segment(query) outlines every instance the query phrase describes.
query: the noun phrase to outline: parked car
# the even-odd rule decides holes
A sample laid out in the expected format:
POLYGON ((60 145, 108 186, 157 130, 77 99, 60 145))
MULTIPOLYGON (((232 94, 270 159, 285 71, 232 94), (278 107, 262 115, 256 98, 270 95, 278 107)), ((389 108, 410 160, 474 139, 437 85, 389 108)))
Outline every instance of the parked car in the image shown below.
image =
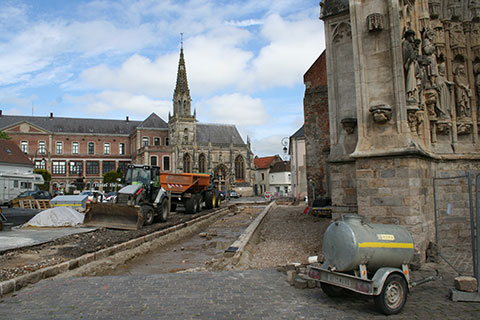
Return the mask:
POLYGON ((229 197, 232 198, 239 198, 242 196, 236 192, 237 191, 231 190, 227 192, 229 192, 229 197))
POLYGON ((219 194, 219 196, 222 201, 226 199, 226 191, 219 191, 218 196, 219 194))
POLYGON ((35 199, 51 199, 51 196, 49 192, 47 191, 37 190, 33 190, 35 191, 26 191, 18 195, 15 199, 17 199, 31 197, 35 199))
POLYGON ((88 197, 87 201, 90 202, 94 201, 94 200, 98 202, 102 202, 103 198, 104 198, 103 194, 99 191, 95 190, 91 190, 89 191, 84 191, 79 194, 82 195, 87 195, 88 197))

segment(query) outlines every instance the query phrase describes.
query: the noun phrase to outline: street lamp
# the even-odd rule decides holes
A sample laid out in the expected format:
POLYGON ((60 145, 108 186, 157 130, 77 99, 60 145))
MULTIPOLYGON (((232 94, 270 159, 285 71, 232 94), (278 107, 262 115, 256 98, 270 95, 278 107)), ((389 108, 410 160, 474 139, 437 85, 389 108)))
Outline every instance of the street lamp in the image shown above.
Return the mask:
POLYGON ((284 155, 283 158, 285 162, 287 159, 287 153, 288 149, 287 147, 289 143, 289 137, 285 137, 281 139, 281 144, 283 147, 283 153, 284 155))

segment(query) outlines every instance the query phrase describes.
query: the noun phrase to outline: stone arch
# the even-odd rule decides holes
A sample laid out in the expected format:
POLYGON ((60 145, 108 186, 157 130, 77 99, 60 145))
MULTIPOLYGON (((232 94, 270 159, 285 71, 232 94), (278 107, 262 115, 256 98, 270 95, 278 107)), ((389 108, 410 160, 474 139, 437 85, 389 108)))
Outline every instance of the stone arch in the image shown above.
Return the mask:
POLYGON ((235 159, 235 181, 237 182, 241 182, 245 181, 245 161, 242 155, 238 155, 235 159))
POLYGON ((189 153, 185 153, 183 157, 183 172, 186 173, 191 173, 192 171, 192 159, 190 154, 189 153))

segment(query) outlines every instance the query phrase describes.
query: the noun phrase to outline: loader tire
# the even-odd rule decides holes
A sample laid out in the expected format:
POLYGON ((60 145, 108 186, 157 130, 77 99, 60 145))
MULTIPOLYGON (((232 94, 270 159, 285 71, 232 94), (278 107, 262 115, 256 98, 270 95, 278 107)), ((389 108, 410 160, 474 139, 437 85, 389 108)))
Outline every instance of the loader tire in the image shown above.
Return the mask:
POLYGON ((153 223, 154 217, 154 211, 152 207, 144 205, 143 207, 142 205, 142 211, 144 218, 144 225, 150 225, 153 223))
POLYGON ((202 208, 202 196, 200 193, 195 195, 197 204, 196 212, 201 212, 202 208))
POLYGON ((162 222, 166 222, 168 218, 169 211, 168 204, 168 200, 166 199, 164 199, 161 204, 160 210, 161 210, 158 216, 159 220, 162 222))
POLYGON ((216 198, 215 195, 215 191, 207 191, 205 194, 205 205, 206 209, 211 209, 215 206, 215 202, 216 198))
POLYGON ((196 205, 197 203, 196 198, 194 195, 190 198, 186 199, 184 203, 185 211, 186 214, 194 214, 196 211, 196 205))

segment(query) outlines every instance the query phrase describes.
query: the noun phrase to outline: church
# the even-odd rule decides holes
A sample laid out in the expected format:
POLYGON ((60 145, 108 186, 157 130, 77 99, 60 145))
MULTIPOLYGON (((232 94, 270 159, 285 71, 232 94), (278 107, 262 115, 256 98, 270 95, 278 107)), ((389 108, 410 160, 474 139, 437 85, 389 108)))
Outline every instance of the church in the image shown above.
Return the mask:
POLYGON ((12 139, 31 160, 37 169, 46 169, 52 174, 51 191, 73 192, 77 190, 103 188, 103 175, 109 171, 122 170, 130 163, 160 166, 162 172, 184 173, 195 172, 207 173, 213 175, 217 190, 234 190, 246 196, 253 194, 253 155, 251 151, 249 138, 244 142, 235 125, 199 123, 196 118, 196 112, 191 110, 191 98, 188 85, 186 68, 182 44, 180 55, 176 85, 173 96, 173 115, 169 114, 168 124, 153 111, 144 121, 133 121, 127 116, 125 120, 55 117, 53 112, 48 116, 3 115, 0 109, 0 129, 8 134, 12 139))

